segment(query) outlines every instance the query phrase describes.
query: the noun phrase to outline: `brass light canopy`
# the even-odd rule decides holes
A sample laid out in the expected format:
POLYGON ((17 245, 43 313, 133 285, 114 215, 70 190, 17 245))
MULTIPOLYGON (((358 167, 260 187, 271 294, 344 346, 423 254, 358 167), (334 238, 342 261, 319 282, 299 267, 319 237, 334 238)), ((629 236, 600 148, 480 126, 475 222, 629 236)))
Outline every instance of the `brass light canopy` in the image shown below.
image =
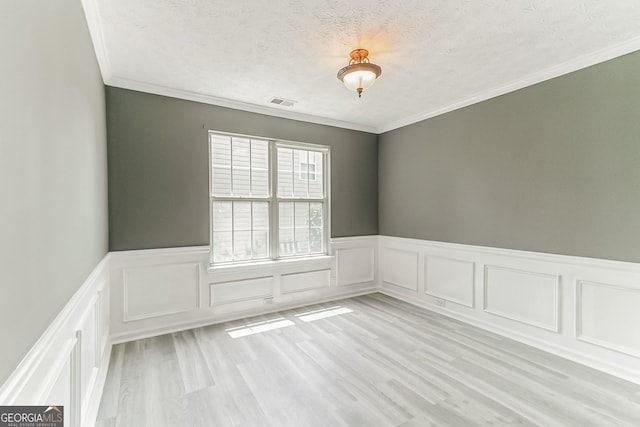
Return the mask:
POLYGON ((348 65, 340 69, 337 74, 337 78, 342 81, 347 89, 356 91, 360 99, 364 89, 371 87, 382 72, 381 67, 370 62, 368 58, 369 53, 367 49, 359 48, 350 52, 350 60, 348 65))

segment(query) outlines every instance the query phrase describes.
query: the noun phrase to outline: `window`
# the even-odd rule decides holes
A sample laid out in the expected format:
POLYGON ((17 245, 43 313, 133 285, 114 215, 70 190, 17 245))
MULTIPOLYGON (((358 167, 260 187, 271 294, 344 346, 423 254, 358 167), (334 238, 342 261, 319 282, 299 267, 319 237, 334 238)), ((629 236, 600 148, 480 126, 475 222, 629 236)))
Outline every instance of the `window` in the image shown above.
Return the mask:
POLYGON ((328 171, 329 153, 328 147, 209 132, 211 172, 210 189, 211 213, 211 264, 241 261, 266 260, 290 257, 326 254, 329 229, 328 171))
POLYGON ((314 181, 316 180, 315 169, 315 164, 311 163, 300 162, 300 179, 303 180, 307 180, 314 181))

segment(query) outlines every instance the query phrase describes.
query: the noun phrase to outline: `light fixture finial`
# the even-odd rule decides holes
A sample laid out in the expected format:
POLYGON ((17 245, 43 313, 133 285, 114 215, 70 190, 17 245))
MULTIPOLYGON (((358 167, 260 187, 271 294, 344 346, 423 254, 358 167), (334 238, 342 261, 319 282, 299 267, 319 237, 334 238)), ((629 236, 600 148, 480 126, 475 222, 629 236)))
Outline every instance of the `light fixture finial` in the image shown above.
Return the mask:
POLYGON ((342 81, 347 88, 351 90, 355 90, 360 98, 364 89, 370 88, 381 74, 381 67, 370 62, 368 58, 369 53, 367 49, 358 48, 351 51, 349 64, 338 71, 337 78, 342 81))

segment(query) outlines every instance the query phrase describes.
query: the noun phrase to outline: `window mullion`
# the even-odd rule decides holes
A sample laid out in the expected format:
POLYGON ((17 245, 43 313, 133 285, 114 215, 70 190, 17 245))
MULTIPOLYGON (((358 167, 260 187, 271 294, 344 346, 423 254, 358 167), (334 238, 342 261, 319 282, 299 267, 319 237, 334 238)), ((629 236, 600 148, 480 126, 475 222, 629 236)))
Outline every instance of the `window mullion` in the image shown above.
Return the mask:
POLYGON ((253 193, 253 183, 252 152, 253 140, 249 139, 249 178, 250 182, 249 189, 249 193, 252 197, 253 193))
POLYGON ((277 201, 282 202, 307 202, 312 203, 316 202, 319 203, 323 203, 327 200, 323 198, 293 198, 279 197, 278 196, 277 201))
POLYGON ((295 202, 291 205, 293 205, 293 250, 294 254, 297 254, 297 244, 296 225, 296 204, 295 202))
POLYGON ((232 240, 231 238, 232 254, 232 259, 235 259, 235 202, 232 201, 231 204, 232 209, 231 210, 231 225, 232 225, 231 230, 231 234, 232 240))
POLYGON ((234 142, 233 144, 234 139, 232 136, 230 139, 230 195, 233 196, 234 192, 234 181, 233 177, 234 173, 233 174, 234 169, 233 164, 233 148, 234 142))
POLYGON ((307 253, 311 253, 311 202, 307 202, 308 216, 307 220, 308 222, 307 228, 308 238, 308 248, 307 253))
POLYGON ((239 197, 217 196, 213 196, 210 198, 214 201, 234 201, 261 202, 269 202, 271 199, 271 197, 239 197))
POLYGON ((310 153, 308 150, 306 153, 307 173, 307 197, 309 196, 310 192, 310 153))
POLYGON ((295 183, 295 150, 291 149, 291 165, 292 183, 291 192, 292 196, 295 195, 295 188, 296 190, 295 183))
POLYGON ((278 212, 279 206, 277 202, 278 175, 277 158, 277 146, 274 140, 269 142, 269 159, 270 205, 270 246, 271 252, 270 257, 273 259, 279 258, 279 216, 278 212))

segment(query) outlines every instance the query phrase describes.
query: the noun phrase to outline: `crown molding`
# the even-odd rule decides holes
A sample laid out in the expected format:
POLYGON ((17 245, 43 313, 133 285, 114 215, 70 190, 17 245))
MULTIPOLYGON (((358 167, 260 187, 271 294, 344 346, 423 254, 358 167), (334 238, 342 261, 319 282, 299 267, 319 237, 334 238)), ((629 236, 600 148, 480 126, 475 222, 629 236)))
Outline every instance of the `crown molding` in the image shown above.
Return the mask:
POLYGON ((167 87, 155 84, 143 82, 131 79, 114 76, 104 83, 109 86, 139 91, 153 94, 199 102, 228 108, 277 117, 353 130, 373 133, 377 133, 377 127, 323 117, 282 110, 234 100, 212 96, 200 93, 167 87))
POLYGON ((85 17, 94 49, 99 68, 102 76, 103 83, 106 84, 112 77, 112 70, 105 45, 100 13, 98 5, 96 0, 81 0, 81 3, 84 10, 85 17))
POLYGON ((624 55, 640 50, 640 37, 636 37, 627 41, 593 52, 586 54, 535 73, 530 74, 505 85, 483 91, 434 110, 427 111, 381 125, 376 129, 379 134, 400 128, 474 104, 558 77, 611 60, 624 55))
POLYGON ((395 121, 384 123, 377 127, 316 116, 280 110, 248 103, 192 92, 162 86, 114 76, 105 84, 118 87, 199 102, 261 114, 302 121, 379 134, 397 129, 493 98, 589 67, 640 50, 640 36, 630 40, 598 51, 583 55, 574 59, 526 76, 508 84, 484 91, 434 110, 430 110, 395 121))

